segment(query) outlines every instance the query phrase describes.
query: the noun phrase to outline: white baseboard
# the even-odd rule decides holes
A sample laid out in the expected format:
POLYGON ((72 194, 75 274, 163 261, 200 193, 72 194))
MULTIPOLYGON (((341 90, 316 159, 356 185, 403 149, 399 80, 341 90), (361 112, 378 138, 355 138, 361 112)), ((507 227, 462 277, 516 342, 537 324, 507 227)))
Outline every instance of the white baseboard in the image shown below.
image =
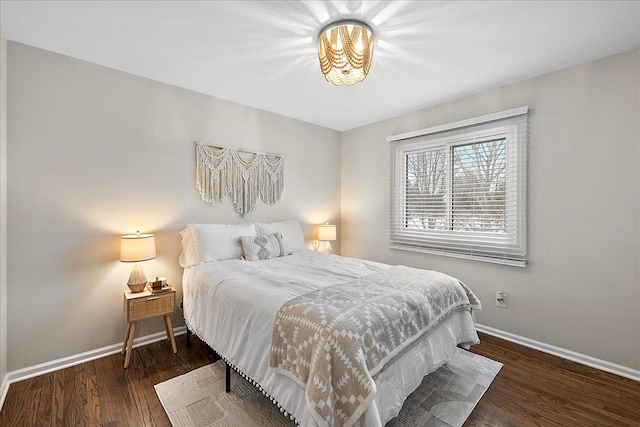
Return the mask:
POLYGON ((480 324, 475 324, 478 331, 530 348, 537 350, 601 370, 607 372, 637 381, 640 381, 640 370, 627 367, 579 353, 544 343, 520 336, 480 324))
POLYGON ((2 382, 0 386, 0 410, 1 410, 7 394, 9 386, 8 379, 8 374, 6 374, 2 380, 2 382))
MULTIPOLYGON (((27 379, 83 363, 121 352, 122 346, 122 342, 97 349, 81 353, 44 363, 21 369, 7 373, 0 387, 0 410, 2 409, 10 384, 27 379)), ((140 337, 134 339, 133 348, 138 347, 166 339, 166 331, 156 333, 140 337)), ((173 329, 175 335, 180 335, 186 333, 186 326, 181 326, 173 329)))

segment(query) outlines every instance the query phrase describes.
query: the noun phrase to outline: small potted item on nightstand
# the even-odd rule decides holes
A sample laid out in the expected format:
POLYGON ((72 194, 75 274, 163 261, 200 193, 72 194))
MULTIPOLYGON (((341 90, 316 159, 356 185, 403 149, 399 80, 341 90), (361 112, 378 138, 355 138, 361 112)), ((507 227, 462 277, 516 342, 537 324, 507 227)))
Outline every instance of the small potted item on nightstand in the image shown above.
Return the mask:
POLYGON ((156 277, 155 281, 151 283, 152 287, 152 290, 156 291, 162 289, 162 287, 166 285, 166 280, 168 280, 164 277, 156 277))
POLYGON ((155 281, 150 283, 151 287, 151 292, 153 293, 169 292, 172 288, 171 286, 167 284, 167 280, 166 277, 156 277, 155 281))

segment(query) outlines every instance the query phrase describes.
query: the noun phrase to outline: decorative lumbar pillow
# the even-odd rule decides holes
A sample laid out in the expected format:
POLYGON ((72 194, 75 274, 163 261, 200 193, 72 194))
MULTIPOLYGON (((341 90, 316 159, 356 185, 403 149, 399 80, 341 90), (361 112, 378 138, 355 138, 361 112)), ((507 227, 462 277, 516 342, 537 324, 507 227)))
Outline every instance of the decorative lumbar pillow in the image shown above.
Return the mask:
POLYGON ((282 237, 281 233, 273 233, 268 235, 242 236, 240 238, 244 252, 244 256, 246 260, 251 261, 270 259, 280 257, 285 254, 282 242, 282 237))
POLYGON ((282 241, 285 254, 290 254, 307 248, 301 226, 299 222, 295 220, 288 220, 286 221, 273 222, 268 224, 260 223, 255 224, 257 233, 261 235, 271 234, 279 232, 282 236, 282 241))
POLYGON ((253 223, 248 223, 244 224, 189 224, 187 227, 191 241, 187 238, 186 247, 183 235, 183 250, 186 266, 198 265, 204 263, 230 259, 240 259, 243 255, 243 251, 242 246, 239 240, 240 236, 256 236, 256 230, 253 223))

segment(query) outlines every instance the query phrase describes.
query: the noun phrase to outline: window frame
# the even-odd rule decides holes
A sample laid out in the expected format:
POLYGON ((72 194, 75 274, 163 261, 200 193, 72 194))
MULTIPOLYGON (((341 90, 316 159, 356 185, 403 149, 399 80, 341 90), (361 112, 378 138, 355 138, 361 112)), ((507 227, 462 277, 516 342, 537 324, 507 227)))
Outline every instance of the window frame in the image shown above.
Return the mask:
POLYGON ((524 267, 526 263, 526 230, 527 122, 528 106, 450 124, 389 137, 391 157, 391 181, 389 235, 389 248, 423 252, 524 267), (506 147, 505 229, 505 233, 480 232, 454 230, 453 193, 453 152, 455 147, 504 139, 506 147), (447 229, 441 230, 412 228, 408 226, 407 200, 408 176, 408 158, 410 154, 435 150, 445 150, 445 196, 447 229), (524 123, 520 120, 509 120, 524 115, 524 123))

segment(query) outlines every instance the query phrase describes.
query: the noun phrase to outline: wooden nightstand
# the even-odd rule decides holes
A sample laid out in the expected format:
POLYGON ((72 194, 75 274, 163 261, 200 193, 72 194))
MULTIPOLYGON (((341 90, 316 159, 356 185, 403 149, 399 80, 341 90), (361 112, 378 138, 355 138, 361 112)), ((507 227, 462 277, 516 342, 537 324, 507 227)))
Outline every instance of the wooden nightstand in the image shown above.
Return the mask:
POLYGON ((130 359, 137 321, 163 315, 167 337, 170 341, 172 346, 173 352, 177 354, 177 349, 174 336, 170 314, 174 312, 176 292, 173 287, 169 291, 155 294, 148 290, 144 290, 143 292, 133 293, 129 290, 124 290, 124 311, 127 322, 127 326, 121 354, 126 354, 124 365, 124 369, 129 366, 130 359))

